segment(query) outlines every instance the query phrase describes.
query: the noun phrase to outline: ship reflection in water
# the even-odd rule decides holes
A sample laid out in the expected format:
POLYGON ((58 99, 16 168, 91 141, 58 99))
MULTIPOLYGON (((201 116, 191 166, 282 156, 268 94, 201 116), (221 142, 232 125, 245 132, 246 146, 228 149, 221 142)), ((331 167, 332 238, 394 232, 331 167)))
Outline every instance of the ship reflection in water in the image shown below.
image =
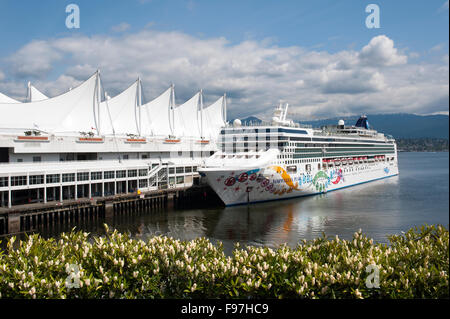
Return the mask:
MULTIPOLYGON (((354 232, 360 229, 375 241, 388 243, 387 235, 398 234, 413 227, 428 224, 441 224, 448 227, 449 219, 449 178, 448 153, 401 153, 399 159, 401 174, 397 176, 327 193, 321 195, 225 208, 221 206, 198 209, 175 209, 167 211, 118 215, 106 220, 107 224, 121 232, 129 233, 132 237, 144 240, 155 235, 169 236, 182 240, 190 240, 200 237, 206 237, 214 243, 221 241, 227 254, 231 252, 236 242, 247 245, 276 247, 285 243, 294 248, 303 239, 309 240, 319 237, 324 233, 331 238, 337 235, 342 239, 351 239, 354 232)), ((96 235, 104 235, 104 227, 100 224, 80 228, 96 235)), ((43 236, 57 236, 57 232, 43 236)))
POLYGON ((136 216, 118 217, 112 221, 113 226, 120 231, 128 231, 135 238, 145 239, 157 235, 169 236, 183 240, 189 240, 199 237, 206 237, 215 243, 219 241, 223 243, 226 252, 230 254, 235 242, 245 245, 276 247, 285 243, 293 248, 303 239, 311 239, 319 237, 323 233, 333 238, 337 233, 341 238, 350 239, 354 232, 361 228, 376 240, 386 242, 386 235, 392 226, 392 233, 397 233, 395 212, 399 209, 397 201, 380 201, 378 206, 365 204, 375 201, 375 197, 385 197, 387 190, 391 196, 396 197, 395 191, 398 187, 398 176, 387 179, 378 181, 320 195, 248 205, 229 207, 217 207, 205 209, 179 210, 136 216))

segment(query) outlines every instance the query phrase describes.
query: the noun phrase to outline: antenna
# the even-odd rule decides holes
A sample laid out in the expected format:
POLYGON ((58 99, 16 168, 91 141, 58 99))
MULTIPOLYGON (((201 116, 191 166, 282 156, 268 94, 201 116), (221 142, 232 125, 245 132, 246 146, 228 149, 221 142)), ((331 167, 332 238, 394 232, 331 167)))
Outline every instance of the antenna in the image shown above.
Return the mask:
POLYGON ((285 121, 286 120, 287 112, 289 104, 287 103, 286 102, 284 114, 282 120, 285 121))

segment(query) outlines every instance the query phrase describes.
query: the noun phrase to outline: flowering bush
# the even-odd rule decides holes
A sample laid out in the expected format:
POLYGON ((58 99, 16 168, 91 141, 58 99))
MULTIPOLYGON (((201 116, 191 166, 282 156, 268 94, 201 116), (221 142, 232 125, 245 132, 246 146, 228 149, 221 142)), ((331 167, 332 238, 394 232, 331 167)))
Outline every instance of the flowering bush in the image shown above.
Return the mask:
POLYGON ((449 298, 449 231, 442 226, 425 226, 412 229, 402 235, 389 237, 389 245, 374 242, 359 231, 355 233, 352 240, 319 238, 311 241, 304 241, 295 248, 284 245, 276 249, 265 247, 235 247, 230 257, 225 255, 221 244, 215 245, 203 237, 188 242, 162 236, 154 237, 146 242, 134 239, 115 231, 108 231, 105 237, 91 237, 86 233, 73 231, 62 235, 60 239, 44 239, 38 235, 32 235, 14 246, 14 236, 9 240, 4 250, 0 252, 0 297, 5 298, 449 298))

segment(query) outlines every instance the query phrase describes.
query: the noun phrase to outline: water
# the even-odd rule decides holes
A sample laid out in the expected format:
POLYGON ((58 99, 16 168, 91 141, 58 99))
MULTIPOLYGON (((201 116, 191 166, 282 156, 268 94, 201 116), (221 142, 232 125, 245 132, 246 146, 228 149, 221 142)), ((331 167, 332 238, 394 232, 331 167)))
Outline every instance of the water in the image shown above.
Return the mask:
MULTIPOLYGON (((336 235, 344 239, 351 239, 353 233, 359 229, 378 242, 387 242, 387 235, 400 233, 412 227, 426 224, 442 224, 448 227, 449 221, 449 153, 399 153, 399 176, 368 183, 320 195, 244 206, 226 207, 219 206, 206 209, 175 210, 130 216, 117 217, 113 220, 106 221, 112 226, 122 232, 129 232, 133 237, 144 239, 156 235, 165 235, 184 240, 189 240, 198 237, 207 237, 213 242, 221 241, 224 245, 225 251, 229 253, 236 242, 246 245, 266 246, 275 247, 284 243, 294 247, 303 239, 312 239, 325 234, 331 237, 336 235)), ((98 225, 81 228, 99 235, 104 234, 103 226, 98 225)), ((45 234, 52 237, 57 234, 45 234)))

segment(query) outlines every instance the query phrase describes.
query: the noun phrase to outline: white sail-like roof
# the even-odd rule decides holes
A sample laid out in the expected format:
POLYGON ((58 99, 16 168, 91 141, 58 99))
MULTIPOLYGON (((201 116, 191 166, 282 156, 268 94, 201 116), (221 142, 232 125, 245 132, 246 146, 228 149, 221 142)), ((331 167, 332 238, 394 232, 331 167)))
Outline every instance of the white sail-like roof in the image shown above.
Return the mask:
POLYGON ((48 97, 37 89, 37 88, 30 84, 29 85, 28 101, 33 102, 40 101, 48 99, 48 97))
POLYGON ((98 113, 97 90, 99 91, 98 85, 98 72, 77 87, 65 93, 55 97, 40 101, 25 103, 15 104, 13 108, 11 104, 0 103, 0 128, 17 129, 38 129, 43 131, 56 133, 67 132, 92 131, 96 129, 96 118, 98 113))
POLYGON ((0 103, 22 103, 18 101, 5 95, 1 93, 0 94, 0 103))
POLYGON ((204 120, 203 135, 206 139, 216 139, 218 136, 222 127, 225 126, 225 122, 223 109, 224 105, 224 98, 223 96, 215 102, 207 107, 203 109, 203 116, 204 120))
POLYGON ((141 106, 142 135, 168 136, 173 134, 171 127, 172 127, 172 122, 170 113, 171 111, 171 100, 172 86, 159 96, 153 100, 141 106))
POLYGON ((198 116, 199 103, 200 99, 200 92, 199 92, 186 102, 179 106, 174 109, 174 130, 176 136, 193 137, 200 137, 200 124, 198 116))
POLYGON ((110 135, 114 133, 120 135, 133 134, 138 135, 138 118, 136 113, 137 107, 139 79, 127 89, 116 96, 100 103, 100 131, 102 135, 110 135))

